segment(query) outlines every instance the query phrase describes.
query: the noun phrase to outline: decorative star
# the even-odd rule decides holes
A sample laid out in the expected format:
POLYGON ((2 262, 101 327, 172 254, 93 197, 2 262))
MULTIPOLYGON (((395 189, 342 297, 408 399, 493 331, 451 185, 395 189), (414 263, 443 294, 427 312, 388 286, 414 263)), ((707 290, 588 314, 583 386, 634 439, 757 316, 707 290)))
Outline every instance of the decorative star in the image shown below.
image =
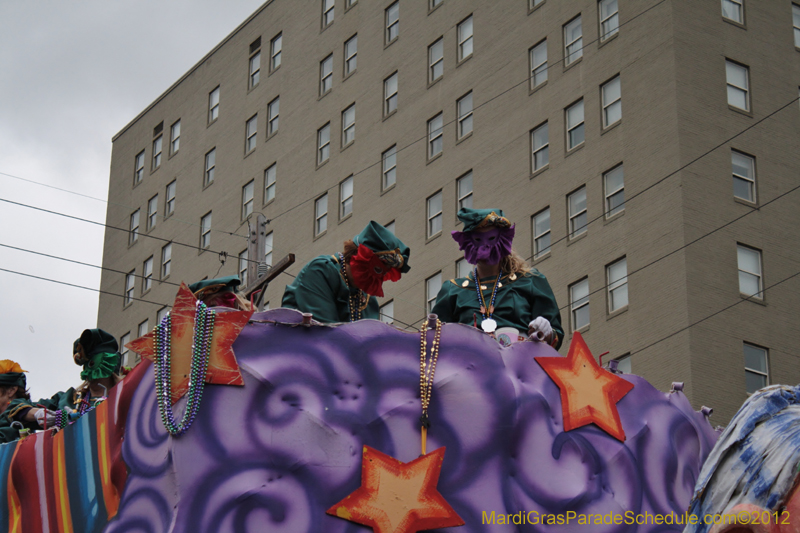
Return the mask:
POLYGON ((564 430, 569 431, 593 422, 610 435, 621 441, 625 441, 625 435, 616 405, 635 385, 601 368, 595 360, 579 332, 575 332, 566 358, 558 357, 536 357, 535 359, 560 389, 564 430))
MULTIPOLYGON (((188 391, 197 300, 187 286, 182 282, 170 313, 171 321, 171 368, 172 400, 173 404, 188 391)), ((216 312, 207 372, 204 383, 243 386, 244 382, 233 350, 232 345, 253 313, 252 311, 221 310, 217 307, 216 312)), ((154 361, 154 330, 129 343, 125 346, 143 357, 154 361)))
POLYGON ((354 522, 372 527, 375 533, 410 533, 431 529, 465 525, 464 522, 436 489, 445 451, 444 446, 407 464, 367 446, 363 446, 362 456, 362 484, 358 489, 330 508, 327 513, 354 522))

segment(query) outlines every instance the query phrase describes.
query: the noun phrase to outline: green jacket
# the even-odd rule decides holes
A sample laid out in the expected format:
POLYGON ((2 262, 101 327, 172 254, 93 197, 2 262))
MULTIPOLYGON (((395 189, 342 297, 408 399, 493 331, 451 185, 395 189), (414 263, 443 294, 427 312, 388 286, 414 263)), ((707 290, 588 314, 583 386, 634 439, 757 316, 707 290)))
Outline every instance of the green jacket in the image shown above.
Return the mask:
POLYGON ((74 403, 75 389, 71 388, 64 392, 60 392, 48 399, 41 399, 35 403, 29 400, 20 398, 12 400, 9 406, 0 416, 0 444, 14 441, 19 438, 19 429, 10 427, 13 421, 18 420, 25 427, 33 431, 40 429, 36 422, 28 422, 21 419, 29 408, 37 408, 40 406, 53 411, 61 410, 64 407, 74 408, 74 403))
MULTIPOLYGON (((356 288, 349 289, 341 273, 340 264, 337 256, 318 256, 305 265, 298 274, 294 282, 286 287, 282 300, 282 306, 313 314, 315 320, 325 323, 350 322, 349 301, 350 295, 356 296, 358 292, 356 288)), ((379 307, 377 298, 369 297, 366 308, 362 312, 361 318, 379 319, 379 307)))
MULTIPOLYGON (((560 348, 564 335, 558 306, 546 277, 534 268, 531 273, 517 276, 513 281, 506 275, 501 278, 495 301, 495 310, 492 317, 497 323, 497 328, 512 327, 526 334, 530 321, 540 316, 548 320, 558 338, 555 345, 556 349, 560 348)), ((436 303, 432 311, 444 322, 454 322, 480 326, 482 319, 478 298, 472 274, 467 278, 460 278, 445 282, 437 296, 436 303)), ((482 285, 488 288, 482 292, 488 308, 491 298, 495 277, 481 279, 482 285)))

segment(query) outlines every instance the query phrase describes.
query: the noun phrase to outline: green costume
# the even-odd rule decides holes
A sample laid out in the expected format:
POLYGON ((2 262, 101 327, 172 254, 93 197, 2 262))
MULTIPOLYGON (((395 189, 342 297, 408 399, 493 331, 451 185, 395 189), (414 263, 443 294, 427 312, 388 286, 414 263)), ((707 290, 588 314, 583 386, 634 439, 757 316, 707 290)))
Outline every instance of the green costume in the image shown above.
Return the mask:
POLYGON ((19 439, 19 429, 15 427, 11 427, 12 422, 19 421, 26 428, 32 431, 39 430, 39 425, 35 421, 31 422, 22 419, 30 408, 40 408, 40 407, 54 411, 60 410, 65 407, 74 408, 74 403, 75 389, 71 388, 64 392, 60 392, 48 399, 41 399, 35 403, 30 400, 23 398, 19 398, 12 400, 8 408, 0 416, 0 443, 12 442, 19 439))
POLYGON ((73 353, 77 352, 78 345, 82 346, 87 360, 83 365, 83 369, 80 375, 82 380, 89 381, 110 377, 119 372, 121 364, 121 356, 118 352, 118 344, 115 338, 109 333, 101 329, 88 329, 83 331, 80 338, 73 343, 73 353))

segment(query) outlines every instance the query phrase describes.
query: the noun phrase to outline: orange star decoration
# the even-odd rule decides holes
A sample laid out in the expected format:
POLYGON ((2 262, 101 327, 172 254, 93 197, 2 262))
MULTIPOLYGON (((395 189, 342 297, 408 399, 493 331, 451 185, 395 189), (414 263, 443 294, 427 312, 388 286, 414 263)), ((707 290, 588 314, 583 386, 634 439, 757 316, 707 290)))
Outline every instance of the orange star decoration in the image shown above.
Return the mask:
MULTIPOLYGON (((177 402, 188 390, 195 322, 197 300, 187 286, 182 282, 170 313, 171 321, 171 368, 172 402, 177 402)), ((237 337, 252 315, 253 311, 224 311, 216 310, 214 326, 205 383, 244 386, 243 379, 232 346, 237 337)), ((128 348, 142 356, 154 361, 154 330, 127 344, 128 348)))
POLYGON ((564 430, 569 431, 593 422, 610 435, 621 441, 625 441, 625 435, 616 405, 628 392, 634 388, 633 384, 610 372, 601 368, 595 360, 579 332, 575 332, 566 358, 558 357, 536 357, 535 359, 560 389, 564 430))
POLYGON ((326 513, 354 522, 372 527, 375 533, 409 533, 431 529, 465 525, 463 521, 436 489, 445 451, 444 446, 407 464, 367 446, 363 446, 362 457, 362 484, 358 489, 330 508, 326 513))

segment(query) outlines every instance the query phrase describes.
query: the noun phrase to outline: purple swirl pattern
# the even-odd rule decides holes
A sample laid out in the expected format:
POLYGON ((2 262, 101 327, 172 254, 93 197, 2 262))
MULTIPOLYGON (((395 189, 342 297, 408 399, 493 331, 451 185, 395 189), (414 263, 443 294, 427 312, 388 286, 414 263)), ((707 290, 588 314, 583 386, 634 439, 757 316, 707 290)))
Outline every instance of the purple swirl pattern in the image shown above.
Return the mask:
MULTIPOLYGON (((233 346, 245 380, 245 387, 207 386, 196 422, 183 437, 170 438, 160 422, 152 381, 143 380, 132 402, 123 454, 130 471, 117 516, 107 525, 107 531, 176 532, 287 532, 365 533, 372 530, 325 514, 325 510, 360 486, 361 448, 366 444, 406 462, 419 456, 419 335, 400 331, 375 320, 337 326, 300 326, 300 313, 279 309, 255 315, 233 346)), ((560 526, 525 525, 503 526, 482 524, 483 513, 621 513, 681 514, 687 509, 698 473, 717 436, 704 416, 694 411, 682 392, 662 393, 638 376, 624 375, 636 387, 617 404, 627 439, 623 444, 592 425, 564 433, 559 390, 533 358, 559 355, 549 347, 539 343, 521 343, 505 348, 475 329, 460 325, 444 325, 430 412, 429 450, 447 447, 438 489, 466 522, 461 532, 570 530, 560 526)), ((589 526, 593 532, 680 531, 681 526, 628 525, 589 526)), ((176 417, 182 414, 184 399, 176 405, 176 417)))

